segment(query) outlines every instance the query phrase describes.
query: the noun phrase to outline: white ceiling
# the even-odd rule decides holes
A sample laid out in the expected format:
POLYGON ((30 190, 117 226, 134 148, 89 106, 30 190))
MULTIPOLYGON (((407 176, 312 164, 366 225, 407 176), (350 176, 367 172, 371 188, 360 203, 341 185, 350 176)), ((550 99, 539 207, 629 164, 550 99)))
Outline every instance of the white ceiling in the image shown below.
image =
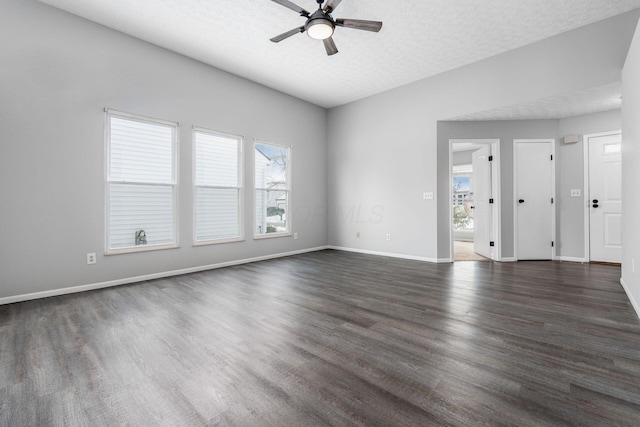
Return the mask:
POLYGON ((470 151, 474 151, 485 146, 484 144, 480 144, 468 142, 456 142, 452 144, 452 151, 455 152, 470 151))
POLYGON ((517 120, 536 119, 558 119, 616 109, 622 108, 622 86, 619 82, 582 91, 564 94, 552 97, 539 99, 528 102, 451 118, 447 120, 456 121, 517 120))
MULTIPOLYGON (((39 0, 45 3, 278 90, 327 108, 337 106, 465 65, 609 17, 640 7, 640 0, 413 0, 344 0, 333 14, 334 18, 381 20, 384 24, 380 34, 337 27, 334 38, 340 53, 328 58, 321 42, 300 33, 277 44, 268 41, 271 37, 304 24, 304 19, 291 10, 269 0, 39 0)), ((522 111, 537 111, 538 106, 518 106, 501 112, 485 112, 484 117, 499 113, 518 118, 522 111)), ((572 102, 572 93, 561 99, 547 100, 541 108, 549 113, 565 100, 572 102)), ((318 6, 314 0, 292 0, 307 10, 312 11, 318 6)), ((591 94, 594 103, 600 94, 591 94)), ((608 108, 593 105, 601 111, 608 108)))

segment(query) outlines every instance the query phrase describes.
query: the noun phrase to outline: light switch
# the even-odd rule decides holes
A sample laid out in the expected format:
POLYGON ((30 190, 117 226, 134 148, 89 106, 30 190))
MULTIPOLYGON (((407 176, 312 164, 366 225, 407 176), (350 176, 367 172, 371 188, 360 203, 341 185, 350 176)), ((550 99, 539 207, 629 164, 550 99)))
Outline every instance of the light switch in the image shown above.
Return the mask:
POLYGON ((571 189, 570 194, 572 198, 577 197, 581 197, 581 190, 579 189, 571 189))
POLYGON ((423 195, 423 199, 426 200, 433 200, 434 198, 434 193, 432 192, 424 192, 423 195))

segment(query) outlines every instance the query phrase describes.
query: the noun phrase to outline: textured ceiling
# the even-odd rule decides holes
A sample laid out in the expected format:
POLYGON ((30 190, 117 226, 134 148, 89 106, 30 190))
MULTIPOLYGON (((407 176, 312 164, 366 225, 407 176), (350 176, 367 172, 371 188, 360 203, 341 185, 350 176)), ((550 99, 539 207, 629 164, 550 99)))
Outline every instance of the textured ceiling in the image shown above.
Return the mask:
MULTIPOLYGON (((352 18, 384 21, 380 34, 337 27, 334 38, 340 53, 328 58, 321 42, 310 39, 306 34, 299 34, 277 44, 268 41, 271 37, 302 25, 305 20, 294 12, 268 0, 39 0, 45 3, 270 87, 324 107, 337 106, 452 69, 612 16, 640 7, 640 0, 418 0, 344 0, 333 14, 334 18, 352 18)), ((293 0, 300 6, 312 12, 317 6, 315 0, 293 0)))
POLYGON ((621 96, 622 92, 622 83, 615 83, 583 91, 530 101, 524 103, 447 119, 453 121, 482 121, 493 120, 558 119, 616 109, 621 108, 622 102, 621 96))

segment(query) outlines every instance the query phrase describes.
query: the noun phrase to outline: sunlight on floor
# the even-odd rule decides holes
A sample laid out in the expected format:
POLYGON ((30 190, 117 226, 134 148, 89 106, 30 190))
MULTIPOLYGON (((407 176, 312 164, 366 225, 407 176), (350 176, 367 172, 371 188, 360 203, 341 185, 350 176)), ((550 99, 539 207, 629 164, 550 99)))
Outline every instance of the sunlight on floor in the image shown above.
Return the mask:
POLYGON ((473 242, 458 241, 454 241, 454 261, 489 261, 491 260, 475 253, 473 247, 473 242))

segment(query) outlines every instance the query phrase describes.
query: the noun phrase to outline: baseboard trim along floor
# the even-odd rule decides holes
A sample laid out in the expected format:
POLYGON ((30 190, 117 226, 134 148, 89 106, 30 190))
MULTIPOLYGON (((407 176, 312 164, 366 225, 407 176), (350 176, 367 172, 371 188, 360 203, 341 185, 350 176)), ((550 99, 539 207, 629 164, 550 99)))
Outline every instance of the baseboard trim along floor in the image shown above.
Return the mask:
POLYGON ((238 265, 301 254, 329 249, 327 246, 323 246, 281 253, 272 254, 251 258, 236 260, 213 264, 157 273, 103 282, 38 292, 0 298, 0 305, 26 301, 94 290, 157 279, 198 272, 238 265))
POLYGON ((509 263, 473 261, 439 264, 335 250, 325 250, 247 263, 81 293, 0 306, 0 425, 253 425, 302 426, 310 425, 461 426, 492 425, 604 425, 637 426, 640 415, 640 321, 619 281, 621 270, 619 266, 539 261, 509 263))

